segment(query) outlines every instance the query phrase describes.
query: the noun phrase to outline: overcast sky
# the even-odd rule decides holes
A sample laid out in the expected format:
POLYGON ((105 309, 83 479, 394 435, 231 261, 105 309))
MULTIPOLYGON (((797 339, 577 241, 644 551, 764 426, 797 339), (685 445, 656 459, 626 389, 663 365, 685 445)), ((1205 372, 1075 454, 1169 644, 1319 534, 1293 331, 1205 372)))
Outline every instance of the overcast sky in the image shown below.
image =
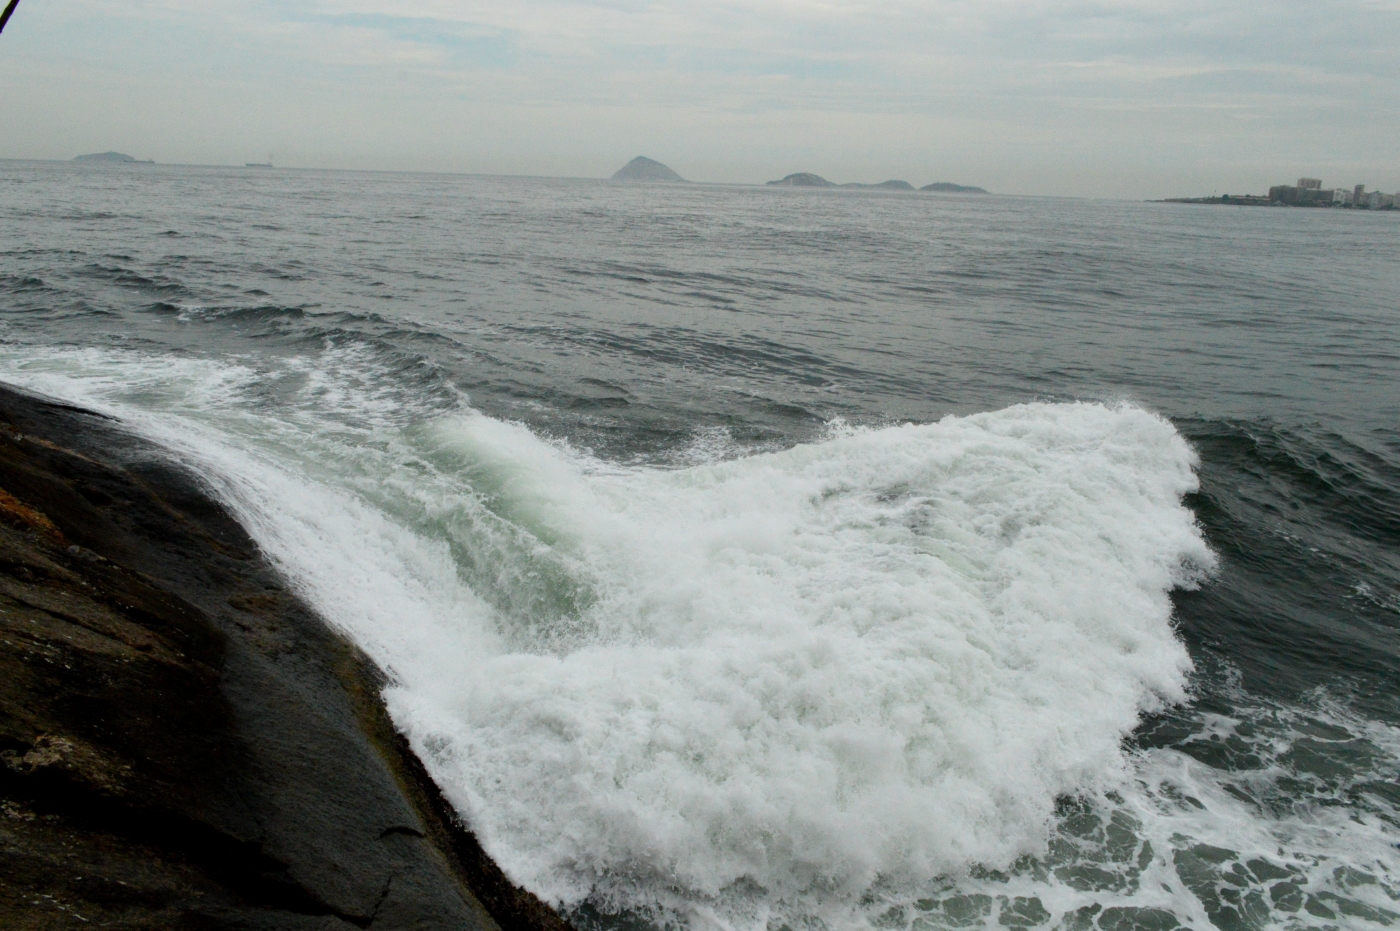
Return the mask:
POLYGON ((637 153, 659 159, 694 181, 760 182, 805 169, 838 181, 955 181, 1009 193, 1141 197, 1260 191, 1303 174, 1390 191, 1400 187, 1400 0, 1025 0, 848 2, 844 0, 507 0, 409 0, 384 4, 363 0, 24 0, 0 40, 0 157, 61 158, 110 148, 162 162, 236 163, 268 157, 285 166, 607 176, 637 153))

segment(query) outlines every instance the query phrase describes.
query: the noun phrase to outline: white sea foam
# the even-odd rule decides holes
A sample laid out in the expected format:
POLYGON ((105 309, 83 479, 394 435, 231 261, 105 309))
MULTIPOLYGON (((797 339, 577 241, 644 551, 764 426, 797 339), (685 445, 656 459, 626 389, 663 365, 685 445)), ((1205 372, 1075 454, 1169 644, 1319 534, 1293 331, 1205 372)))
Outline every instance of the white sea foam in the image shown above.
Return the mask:
MULTIPOLYGON (((201 469, 309 600, 393 673, 388 707, 443 788, 511 877, 555 903, 633 909, 727 927, 805 922, 835 927, 872 921, 872 904, 909 902, 907 921, 937 927, 970 901, 989 922, 1027 895, 1057 916, 1109 898, 1200 918, 1203 899, 1181 885, 1167 851, 1220 837, 1236 817, 1252 824, 1254 848, 1277 843, 1280 822, 1300 838, 1295 861, 1345 863, 1347 849, 1383 857, 1388 828, 1326 823, 1324 816, 1251 812, 1180 751, 1124 752, 1121 742, 1143 713, 1183 700, 1191 661, 1172 629, 1169 590, 1197 583, 1213 559, 1181 497, 1195 488, 1193 453, 1167 421, 1130 405, 1034 404, 931 424, 835 430, 819 443, 681 468, 620 467, 470 411, 402 428, 379 380, 318 366, 296 402, 272 413, 237 397, 265 390, 269 375, 195 360, 142 360, 90 352, 6 363, 14 380, 118 414, 201 469), (1055 804, 1072 795, 1133 838, 1120 852, 1132 882, 1096 886, 1061 870, 1074 819, 1055 804), (976 872, 1049 850, 997 880, 976 872)), ((1083 858, 1102 867, 1114 858, 1089 851, 1083 858)))
POLYGON ((977 862, 1006 862, 1043 845, 1055 797, 1120 771, 1120 741, 1144 709, 1182 698, 1189 661, 1170 624, 1169 588, 1191 583, 1212 560, 1180 498, 1194 487, 1191 452, 1168 423, 1134 407, 1031 405, 928 425, 854 431, 811 446, 684 470, 597 474, 521 428, 474 416, 438 424, 423 442, 424 454, 444 469, 479 475, 486 505, 581 570, 592 599, 569 624, 584 631, 566 647, 536 618, 538 650, 518 648, 474 666, 472 687, 435 702, 408 679, 390 695, 391 706, 456 803, 468 812, 511 874, 566 905, 596 894, 627 906, 663 887, 710 899, 739 883, 755 884, 781 900, 818 896, 855 899, 876 881, 912 883, 977 862))

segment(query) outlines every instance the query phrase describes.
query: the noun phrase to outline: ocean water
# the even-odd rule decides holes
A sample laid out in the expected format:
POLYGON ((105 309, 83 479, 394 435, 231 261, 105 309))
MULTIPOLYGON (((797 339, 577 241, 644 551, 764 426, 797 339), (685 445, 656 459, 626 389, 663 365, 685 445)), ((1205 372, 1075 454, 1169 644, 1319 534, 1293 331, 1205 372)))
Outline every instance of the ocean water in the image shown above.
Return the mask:
POLYGON ((111 413, 200 472, 309 602, 389 671, 388 708, 446 794, 511 878, 562 908, 583 930, 930 931, 946 928, 1169 929, 1373 928, 1400 920, 1400 214, 513 178, 0 162, 0 380, 111 413))

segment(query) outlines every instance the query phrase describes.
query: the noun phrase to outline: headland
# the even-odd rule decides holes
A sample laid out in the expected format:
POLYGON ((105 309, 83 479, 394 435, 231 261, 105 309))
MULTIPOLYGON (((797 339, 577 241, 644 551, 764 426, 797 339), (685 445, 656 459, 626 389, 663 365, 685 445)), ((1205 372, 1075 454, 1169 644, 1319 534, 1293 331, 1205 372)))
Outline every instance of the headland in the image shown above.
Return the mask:
POLYGON ((7 929, 192 928, 280 931, 427 928, 467 931, 568 931, 557 914, 507 880, 456 816, 391 723, 379 697, 386 678, 363 653, 332 630, 306 606, 197 476, 104 416, 0 387, 0 926, 7 929))

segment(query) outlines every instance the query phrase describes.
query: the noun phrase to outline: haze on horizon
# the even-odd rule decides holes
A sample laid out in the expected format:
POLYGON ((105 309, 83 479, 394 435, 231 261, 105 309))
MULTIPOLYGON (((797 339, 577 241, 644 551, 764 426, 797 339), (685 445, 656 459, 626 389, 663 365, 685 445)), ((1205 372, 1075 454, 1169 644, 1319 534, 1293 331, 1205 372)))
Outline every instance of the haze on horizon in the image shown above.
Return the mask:
POLYGON ((409 0, 389 6, 357 0, 67 2, 24 0, 0 39, 0 158, 62 158, 111 148, 160 162, 234 164, 274 155, 278 165, 606 177, 638 153, 661 160, 689 179, 756 183, 804 170, 838 181, 954 181, 1005 193, 1148 197, 1256 191, 1306 175, 1393 192, 1400 181, 1400 0, 1069 0, 847 2, 843 0, 730 0, 708 3, 632 0, 409 0))

